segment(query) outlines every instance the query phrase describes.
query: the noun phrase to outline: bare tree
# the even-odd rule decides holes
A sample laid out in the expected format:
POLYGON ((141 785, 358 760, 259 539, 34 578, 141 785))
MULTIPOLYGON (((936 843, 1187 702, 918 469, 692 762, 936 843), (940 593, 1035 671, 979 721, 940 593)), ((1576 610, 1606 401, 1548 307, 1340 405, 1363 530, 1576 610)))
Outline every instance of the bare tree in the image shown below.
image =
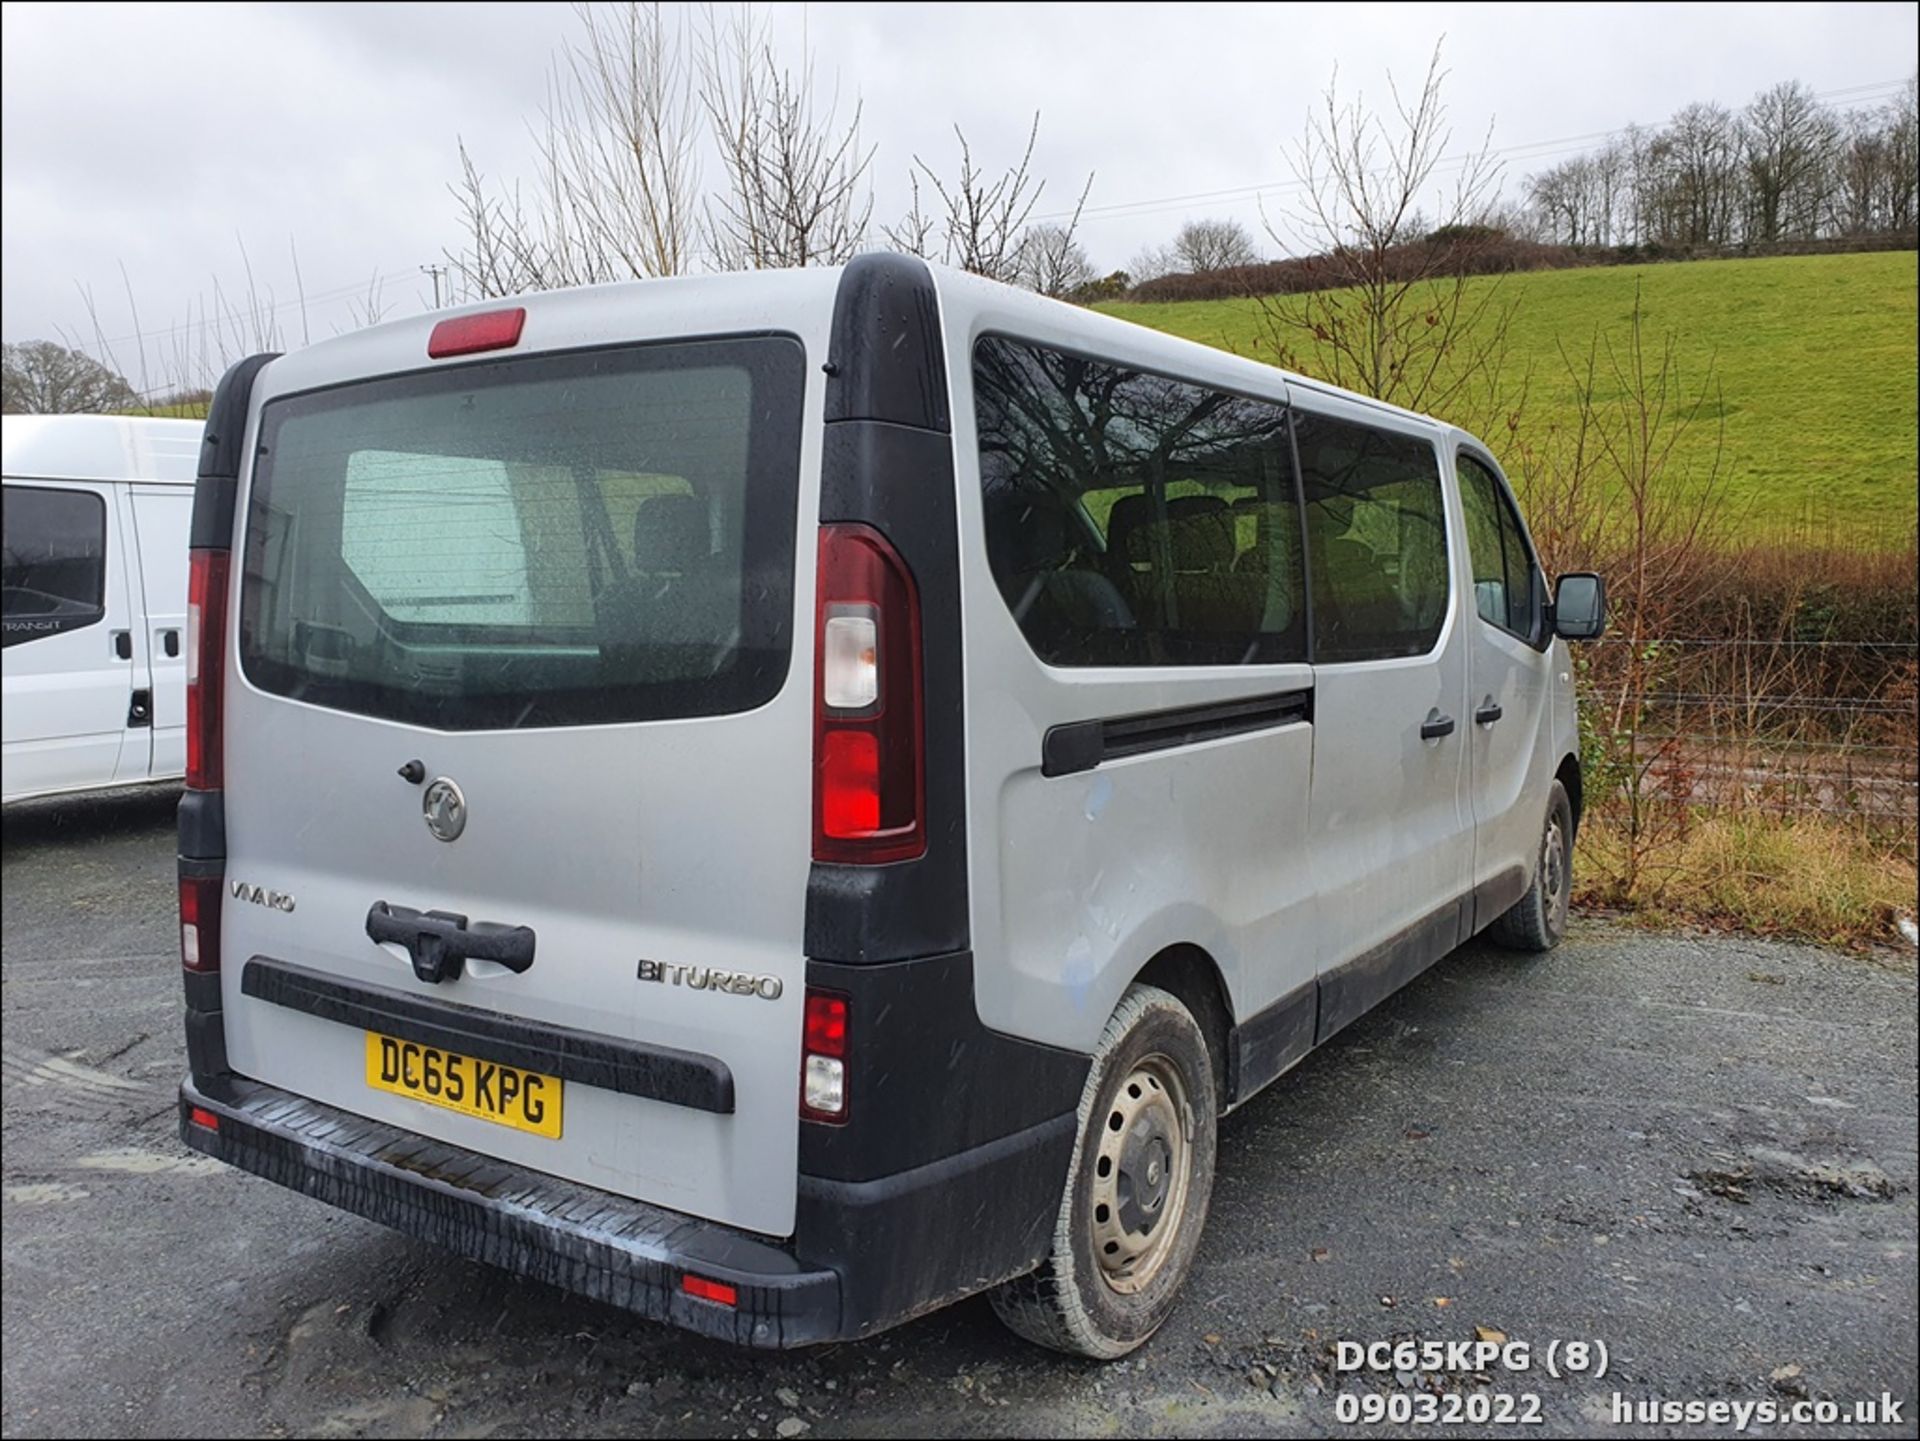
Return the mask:
POLYGON ((1598 569, 1608 576, 1613 643, 1576 659, 1588 701, 1581 713, 1584 775, 1596 810, 1619 814, 1622 845, 1605 859, 1599 890, 1610 903, 1634 900, 1662 850, 1684 835, 1688 809, 1671 801, 1678 767, 1672 739, 1661 737, 1661 693, 1674 689, 1669 637, 1697 632, 1710 560, 1725 543, 1724 408, 1714 358, 1707 357, 1696 378, 1686 375, 1676 336, 1649 337, 1638 287, 1623 336, 1596 330, 1583 352, 1560 348, 1574 410, 1572 423, 1546 431, 1539 445, 1521 436, 1508 457, 1527 500, 1533 535, 1547 570, 1598 569))
POLYGON ((44 340, 5 344, 0 376, 3 380, 3 410, 10 414, 67 414, 123 411, 139 403, 137 395, 124 378, 83 351, 44 340))
POLYGON ((1256 264, 1259 258, 1253 239, 1240 222, 1228 219, 1187 221, 1175 236, 1172 247, 1178 268, 1190 274, 1256 264))
POLYGON ((777 61, 764 25, 738 15, 722 24, 710 12, 701 54, 701 100, 717 143, 728 186, 708 203, 705 232, 714 258, 723 268, 773 268, 842 263, 859 250, 866 238, 873 204, 867 173, 874 149, 861 147, 859 101, 844 127, 838 122, 838 96, 817 107, 811 53, 804 55, 796 72, 777 61))
POLYGON ((1903 90, 1885 109, 1883 127, 1885 153, 1883 213, 1886 229, 1911 233, 1920 222, 1920 206, 1917 202, 1917 192, 1920 188, 1920 106, 1917 102, 1917 77, 1910 76, 1903 90))
POLYGON ((1023 236, 1017 262, 1018 283, 1041 294, 1056 297, 1066 296, 1095 279, 1096 273, 1086 252, 1066 227, 1054 223, 1031 226, 1023 236))
POLYGON ((463 236, 460 250, 446 252, 461 291, 480 298, 574 285, 684 273, 695 261, 698 118, 684 24, 668 22, 658 4, 630 2, 615 6, 575 5, 581 33, 554 63, 536 137, 540 159, 534 200, 529 204, 518 189, 492 189, 464 144, 460 146, 461 177, 450 189, 460 209, 463 236))
MULTIPOLYGON (((960 168, 954 180, 945 180, 919 155, 914 156, 913 205, 901 224, 885 228, 886 237, 898 249, 958 266, 968 271, 1008 283, 1019 283, 1029 219, 1046 185, 1031 171, 1040 117, 1036 111, 1020 161, 993 177, 976 165, 965 133, 955 126, 960 149, 960 168), (939 211, 930 215, 922 206, 920 178, 924 177, 939 200, 939 211)), ((1057 246, 1071 247, 1093 178, 1090 174, 1065 225, 1054 226, 1057 246)))
POLYGON ((1760 93, 1746 109, 1742 131, 1745 151, 1748 237, 1770 243, 1789 233, 1808 237, 1817 231, 1826 208, 1832 153, 1838 148, 1834 125, 1809 88, 1798 82, 1785 82, 1760 93))
POLYGON ((1179 272, 1180 266, 1172 245, 1146 245, 1129 262, 1127 272, 1135 285, 1179 272))
MULTIPOLYGON (((1495 408, 1512 310, 1496 278, 1469 279, 1475 251, 1500 239, 1497 231, 1480 223, 1497 190, 1500 171, 1487 141, 1459 162, 1443 188, 1435 172, 1452 139, 1441 94, 1446 76, 1437 45, 1421 85, 1409 101, 1393 86, 1393 116, 1384 120, 1330 85, 1293 159, 1296 178, 1305 198, 1292 223, 1332 287, 1298 295, 1259 297, 1264 342, 1281 363, 1388 401, 1456 419, 1490 434, 1506 417, 1495 408), (1436 234, 1448 238, 1430 243, 1421 201, 1438 204, 1436 234)), ((1271 219, 1268 231, 1283 248, 1287 243, 1271 219)))

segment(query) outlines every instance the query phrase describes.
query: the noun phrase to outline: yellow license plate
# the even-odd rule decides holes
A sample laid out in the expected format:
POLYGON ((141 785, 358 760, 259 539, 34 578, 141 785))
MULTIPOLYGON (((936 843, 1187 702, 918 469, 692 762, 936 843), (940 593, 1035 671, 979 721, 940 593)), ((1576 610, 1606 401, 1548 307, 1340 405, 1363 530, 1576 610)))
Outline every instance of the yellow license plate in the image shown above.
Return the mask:
POLYGON ((408 1097, 525 1132, 556 1139, 561 1135, 563 1084, 561 1079, 370 1032, 366 1033, 366 1081, 372 1088, 408 1097))

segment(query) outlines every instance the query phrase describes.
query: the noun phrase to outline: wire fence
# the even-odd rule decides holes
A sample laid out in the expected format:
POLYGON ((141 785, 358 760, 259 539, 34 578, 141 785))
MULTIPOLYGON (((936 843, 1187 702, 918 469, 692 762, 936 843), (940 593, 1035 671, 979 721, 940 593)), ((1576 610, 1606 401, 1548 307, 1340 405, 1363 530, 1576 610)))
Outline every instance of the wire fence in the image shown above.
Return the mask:
POLYGON ((1826 639, 1814 637, 1640 637, 1612 634, 1579 658, 1588 758, 1605 771, 1601 801, 1667 802, 1720 811, 1749 810, 1771 815, 1805 815, 1858 822, 1911 855, 1920 832, 1920 649, 1915 639, 1826 639))

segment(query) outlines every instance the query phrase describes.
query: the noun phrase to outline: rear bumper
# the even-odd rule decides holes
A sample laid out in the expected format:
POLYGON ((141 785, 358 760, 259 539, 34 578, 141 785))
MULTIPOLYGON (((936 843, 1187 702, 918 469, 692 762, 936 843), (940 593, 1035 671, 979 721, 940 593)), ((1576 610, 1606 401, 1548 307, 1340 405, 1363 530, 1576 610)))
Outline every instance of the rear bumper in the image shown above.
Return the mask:
POLYGON ((778 1349, 864 1337, 1032 1269, 1047 1251, 1077 1120, 1071 1111, 1016 1133, 877 1180, 855 1182, 799 1177, 799 1256, 783 1243, 509 1164, 230 1074, 181 1084, 179 1133, 189 1148, 442 1248, 703 1335, 755 1348, 778 1349), (735 1307, 695 1298, 681 1289, 688 1274, 735 1287, 735 1307), (217 1117, 217 1130, 194 1122, 196 1108, 217 1117))
POLYGON ((843 1325, 840 1276, 832 1269, 807 1269, 780 1245, 736 1230, 501 1162, 317 1103, 273 1087, 235 1078, 203 1092, 189 1079, 180 1090, 180 1135, 189 1148, 452 1252, 717 1339, 760 1348, 802 1347, 871 1328, 843 1325), (688 1273, 735 1287, 735 1307, 691 1297, 680 1288, 688 1273), (218 1117, 217 1132, 192 1121, 195 1107, 218 1117))

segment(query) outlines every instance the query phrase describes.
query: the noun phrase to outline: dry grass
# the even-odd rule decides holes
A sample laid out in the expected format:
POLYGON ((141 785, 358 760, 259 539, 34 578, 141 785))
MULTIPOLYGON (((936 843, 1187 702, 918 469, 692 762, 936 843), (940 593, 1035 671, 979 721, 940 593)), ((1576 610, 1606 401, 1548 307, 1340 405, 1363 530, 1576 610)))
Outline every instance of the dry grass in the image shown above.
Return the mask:
POLYGON ((1632 901, 1624 906, 1617 879, 1625 869, 1625 827, 1606 814, 1592 814, 1582 821, 1576 870, 1576 903, 1626 911, 1633 919, 1653 925, 1692 924, 1852 947, 1897 939, 1894 915, 1915 913, 1917 885, 1915 862, 1900 848, 1876 840, 1856 820, 1724 813, 1699 815, 1648 864, 1643 862, 1632 901))

